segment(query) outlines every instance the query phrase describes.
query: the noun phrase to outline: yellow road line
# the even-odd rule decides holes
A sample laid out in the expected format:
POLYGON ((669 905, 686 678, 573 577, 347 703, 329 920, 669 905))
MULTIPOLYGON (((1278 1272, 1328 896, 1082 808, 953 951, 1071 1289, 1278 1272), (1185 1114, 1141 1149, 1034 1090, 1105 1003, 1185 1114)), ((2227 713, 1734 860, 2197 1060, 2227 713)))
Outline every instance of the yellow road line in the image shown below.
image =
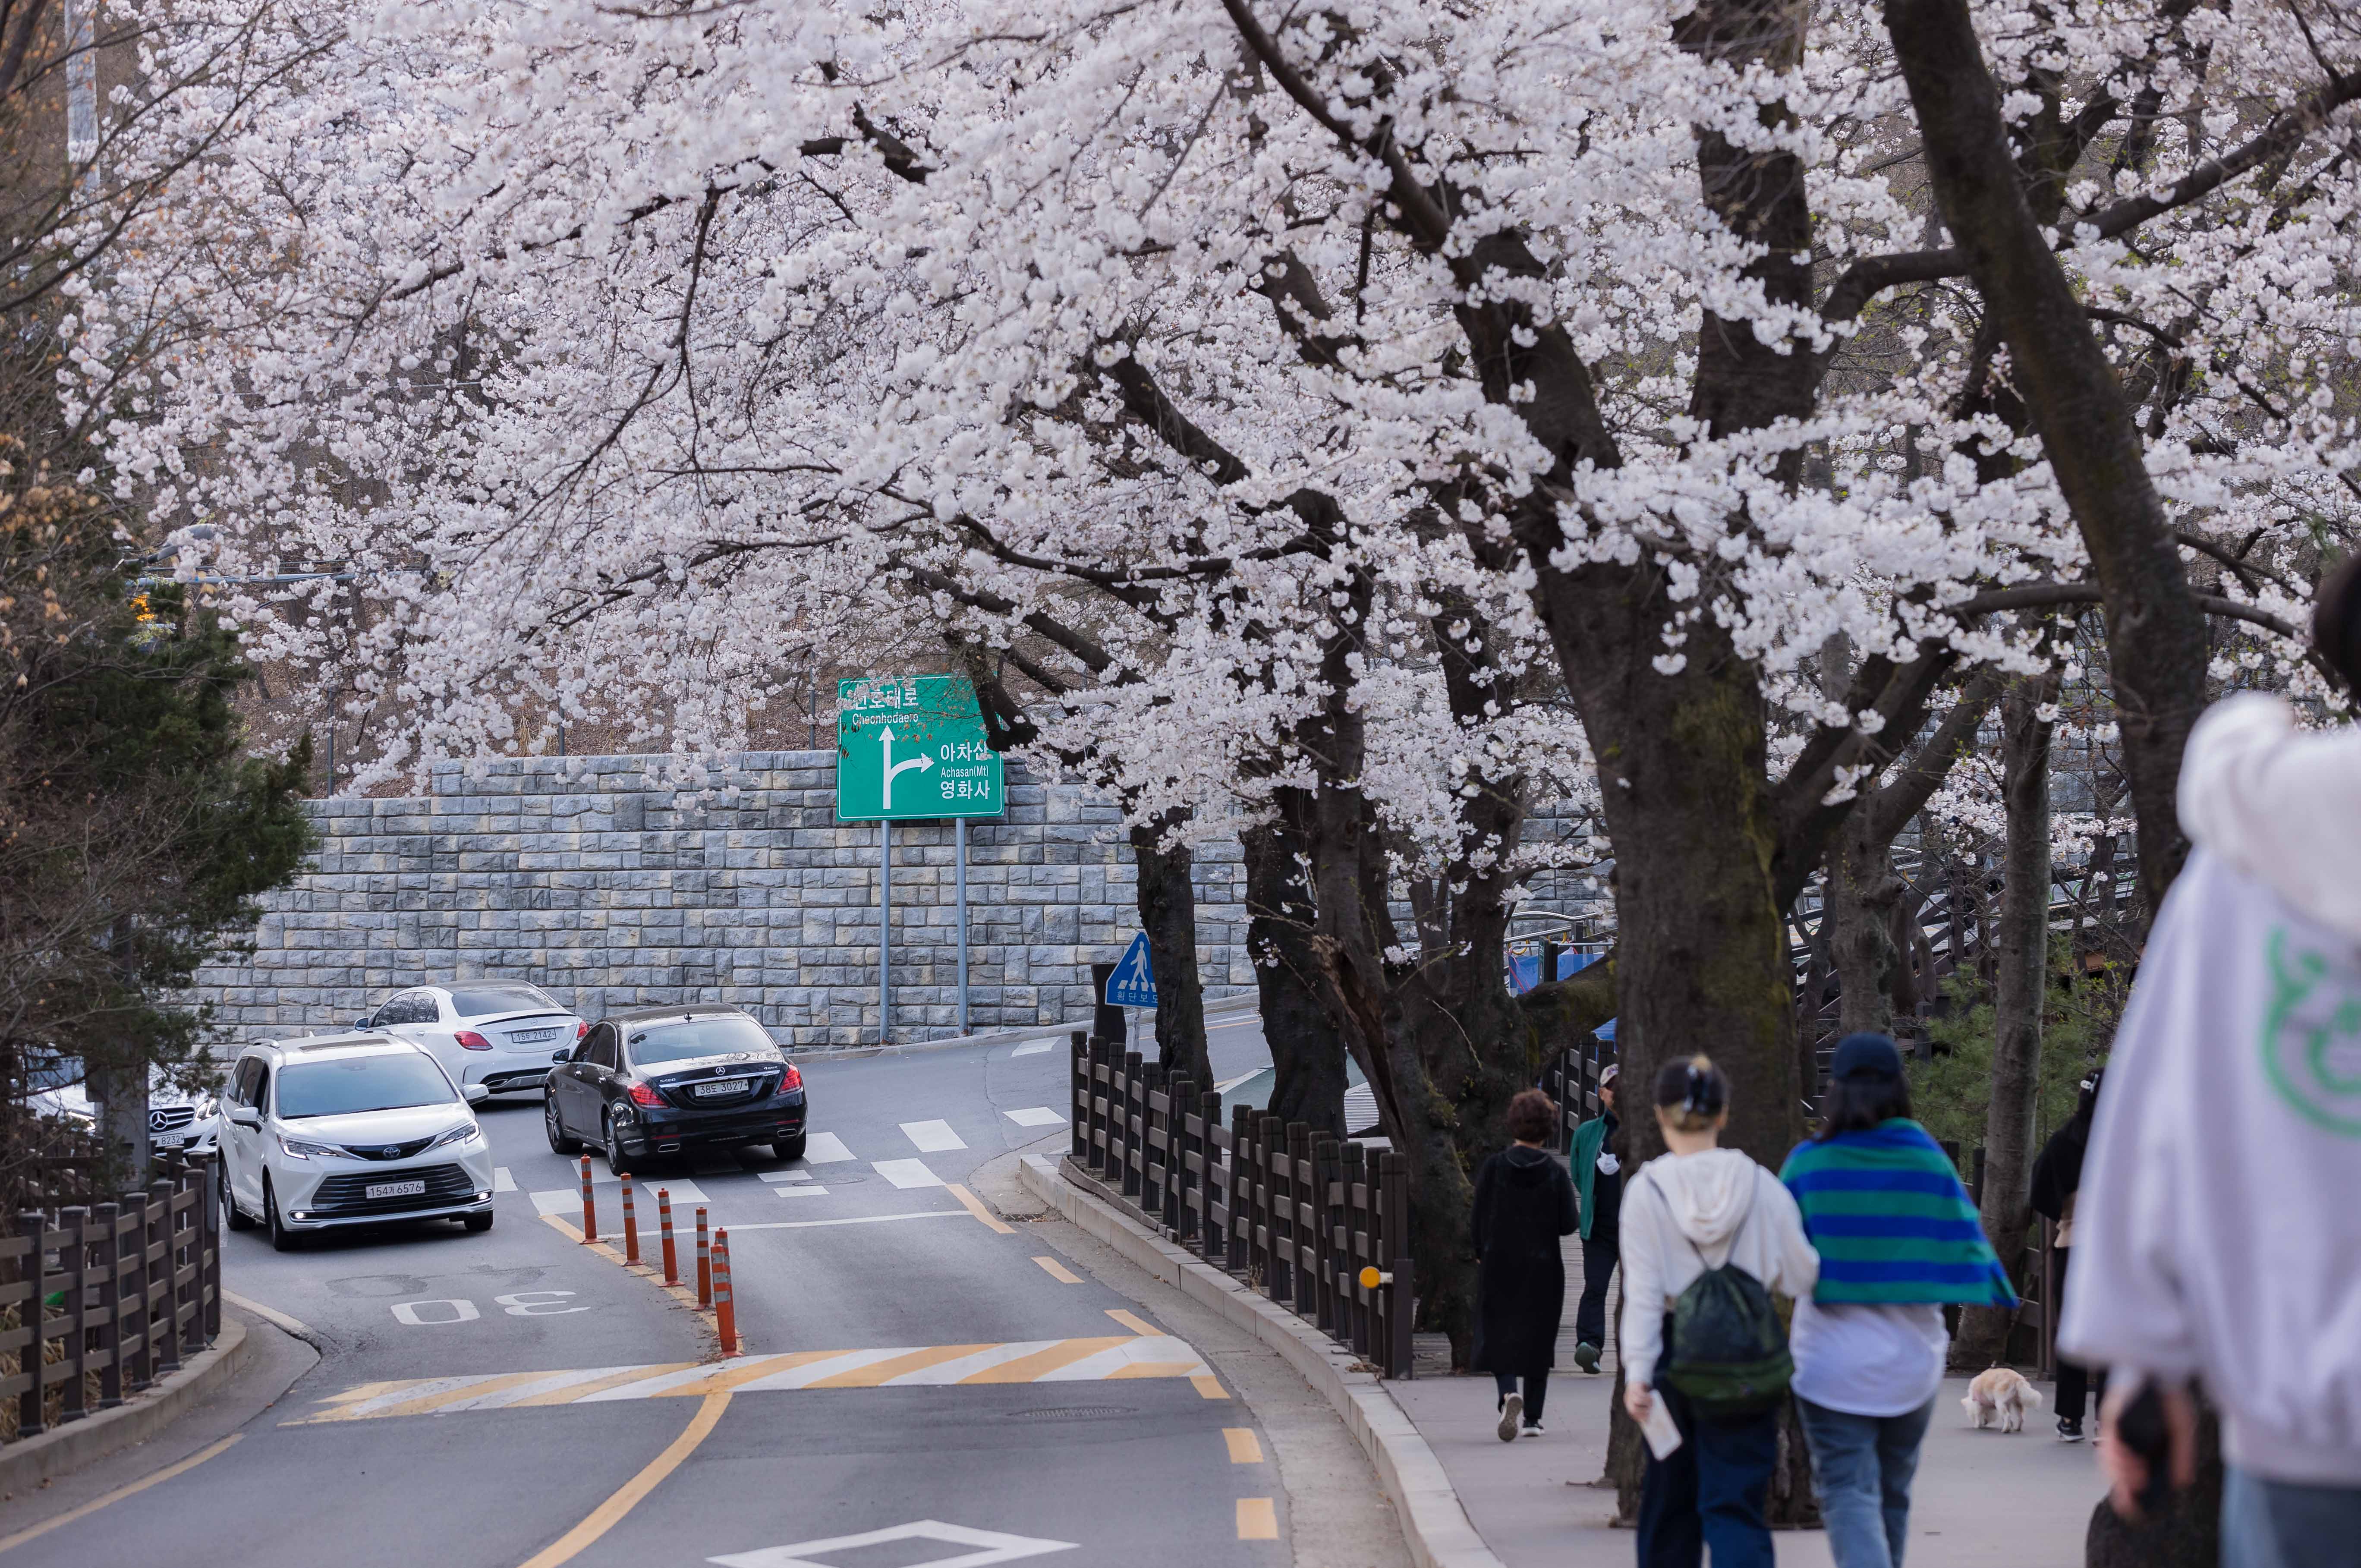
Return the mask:
POLYGON ((807 1387, 814 1389, 867 1387, 879 1387, 888 1379, 995 1348, 987 1343, 928 1347, 876 1362, 811 1382, 807 1387))
POLYGON ((1137 1334, 1147 1337, 1157 1337, 1159 1332, 1127 1310, 1120 1309, 1107 1309, 1107 1315, 1137 1334))
POLYGON ((1227 1400, 1229 1397, 1215 1376, 1209 1374, 1193 1375, 1190 1380, 1201 1397, 1207 1400, 1227 1400))
POLYGON ((1250 1429, 1235 1428, 1224 1428, 1223 1431, 1231 1463, 1235 1464, 1249 1464, 1262 1463, 1264 1456, 1257 1433, 1250 1429))
POLYGON ((1037 1256, 1032 1259, 1054 1279, 1064 1284, 1074 1285, 1082 1283, 1082 1279, 1053 1258, 1047 1256, 1037 1256))
POLYGON ((1238 1498, 1235 1507, 1236 1536, 1240 1541, 1277 1540, 1279 1536, 1274 1500, 1268 1497, 1238 1498))
POLYGON ((444 1406, 544 1379, 552 1375, 544 1370, 507 1375, 489 1378, 456 1388, 399 1403, 369 1413, 373 1416, 401 1416, 430 1413, 444 1406))
POLYGON ((1124 1338, 1069 1339, 1033 1354, 977 1373, 961 1381, 969 1385, 1032 1383, 1044 1373, 1055 1371, 1096 1354, 1129 1343, 1124 1338))
POLYGON ((725 1391, 707 1395, 682 1433, 667 1448, 566 1535, 522 1564, 522 1568, 559 1568, 601 1538, 675 1469, 711 1433, 730 1401, 730 1395, 725 1391))
POLYGON ((972 1215, 997 1234, 1015 1234, 1014 1229, 993 1214, 969 1189, 958 1183, 948 1183, 946 1189, 972 1215))
POLYGON ((690 1369, 700 1363, 677 1363, 624 1368, 597 1379, 567 1386, 514 1401, 505 1408, 515 1409, 570 1404, 589 1395, 633 1382, 690 1369))
POLYGON ((712 1376, 662 1390, 658 1397, 683 1397, 729 1392, 746 1383, 828 1358, 840 1353, 828 1352, 807 1352, 768 1355, 718 1368, 712 1376))
POLYGON ((0 1553, 22 1545, 59 1528, 76 1521, 154 1486, 185 1473, 213 1458, 241 1440, 243 1433, 233 1433, 180 1462, 41 1523, 0 1539, 0 1553))

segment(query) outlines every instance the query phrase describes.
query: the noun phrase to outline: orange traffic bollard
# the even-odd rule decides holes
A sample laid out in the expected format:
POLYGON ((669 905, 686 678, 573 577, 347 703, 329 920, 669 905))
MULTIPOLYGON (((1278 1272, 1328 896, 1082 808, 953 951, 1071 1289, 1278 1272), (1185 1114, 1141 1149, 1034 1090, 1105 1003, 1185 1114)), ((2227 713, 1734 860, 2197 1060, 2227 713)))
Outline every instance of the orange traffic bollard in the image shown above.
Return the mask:
POLYGON ((635 1266, 641 1261, 635 1213, 633 1182, 628 1176, 621 1179, 620 1190, 625 1245, 625 1263, 635 1266))
POLYGON ((739 1354, 730 1278, 729 1250, 726 1227, 716 1232, 713 1241, 714 1299, 719 1345, 724 1357, 739 1354))
POLYGON ((675 1287, 679 1283, 676 1264, 676 1257, 669 1190, 660 1189, 658 1194, 661 1245, 664 1271, 664 1283, 668 1287, 675 1287))
POLYGON ((710 1254, 707 1209, 699 1205, 696 1210, 697 1300, 700 1309, 709 1309, 713 1302, 710 1254))
POLYGON ((591 1161, 587 1155, 580 1158, 580 1173, 583 1212, 583 1245, 594 1244, 598 1240, 592 1189, 591 1161))

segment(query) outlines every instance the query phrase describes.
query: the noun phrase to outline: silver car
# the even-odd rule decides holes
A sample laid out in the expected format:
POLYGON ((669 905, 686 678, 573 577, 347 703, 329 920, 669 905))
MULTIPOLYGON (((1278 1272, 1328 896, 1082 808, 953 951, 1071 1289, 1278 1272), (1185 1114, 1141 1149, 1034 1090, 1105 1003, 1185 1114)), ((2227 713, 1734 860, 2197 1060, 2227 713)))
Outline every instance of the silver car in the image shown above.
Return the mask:
POLYGON ((542 1090, 553 1061, 565 1058, 588 1029, 586 1022, 532 983, 511 980, 480 980, 417 986, 396 993, 354 1024, 357 1030, 379 1032, 418 1045, 436 1059, 460 1086, 479 1085, 495 1094, 542 1090))

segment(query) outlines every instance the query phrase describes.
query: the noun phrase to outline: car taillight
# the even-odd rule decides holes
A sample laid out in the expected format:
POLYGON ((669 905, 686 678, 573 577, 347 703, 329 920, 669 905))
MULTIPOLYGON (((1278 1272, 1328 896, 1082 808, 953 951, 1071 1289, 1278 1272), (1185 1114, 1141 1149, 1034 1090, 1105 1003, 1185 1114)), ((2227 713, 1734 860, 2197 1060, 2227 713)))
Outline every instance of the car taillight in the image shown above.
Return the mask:
POLYGON ((480 1034, 474 1031, 462 1029, 455 1032, 455 1038, 462 1047, 472 1050, 489 1051, 493 1048, 489 1041, 480 1034))
POLYGON ((577 1042, 586 1037, 588 1032, 588 1025, 586 1021, 577 1021, 577 1026, 576 1037, 577 1042))
POLYGON ((664 1106, 665 1102, 660 1094, 650 1085, 644 1082, 635 1081, 629 1086, 629 1096, 633 1102, 643 1107, 656 1108, 664 1106))
POLYGON ((794 1091, 802 1088, 802 1079, 799 1069, 791 1064, 785 1067, 779 1087, 781 1091, 794 1091))

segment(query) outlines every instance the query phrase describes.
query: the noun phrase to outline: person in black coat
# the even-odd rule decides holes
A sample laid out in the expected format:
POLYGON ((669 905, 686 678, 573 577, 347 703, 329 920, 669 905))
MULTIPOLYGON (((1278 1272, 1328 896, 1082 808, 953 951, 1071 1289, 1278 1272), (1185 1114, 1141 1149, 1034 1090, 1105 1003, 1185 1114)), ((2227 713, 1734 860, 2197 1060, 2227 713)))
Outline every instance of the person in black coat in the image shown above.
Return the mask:
MULTIPOLYGON (((2062 1315, 2073 1244, 2075 1201, 2103 1070, 2095 1070, 2081 1084, 2075 1113, 2052 1135, 2035 1162, 2028 1180, 2031 1208, 2057 1223, 2052 1244, 2056 1262, 2057 1300, 2054 1312, 2062 1315)), ((2057 1394, 2059 1442, 2081 1442, 2085 1411, 2093 1396, 2103 1401, 2106 1385, 2105 1369, 2090 1369, 2061 1355, 2058 1363, 2057 1394)))
POLYGON ((1565 1299, 1565 1275, 1559 1240, 1578 1229, 1578 1207, 1575 1186, 1565 1166, 1543 1146, 1557 1123, 1557 1107, 1542 1091, 1529 1089, 1513 1097, 1506 1114, 1513 1146, 1484 1160, 1475 1181, 1472 1232, 1478 1262, 1478 1302, 1472 1367, 1495 1375, 1500 1413, 1498 1431, 1503 1442, 1543 1433, 1542 1415, 1565 1299))

